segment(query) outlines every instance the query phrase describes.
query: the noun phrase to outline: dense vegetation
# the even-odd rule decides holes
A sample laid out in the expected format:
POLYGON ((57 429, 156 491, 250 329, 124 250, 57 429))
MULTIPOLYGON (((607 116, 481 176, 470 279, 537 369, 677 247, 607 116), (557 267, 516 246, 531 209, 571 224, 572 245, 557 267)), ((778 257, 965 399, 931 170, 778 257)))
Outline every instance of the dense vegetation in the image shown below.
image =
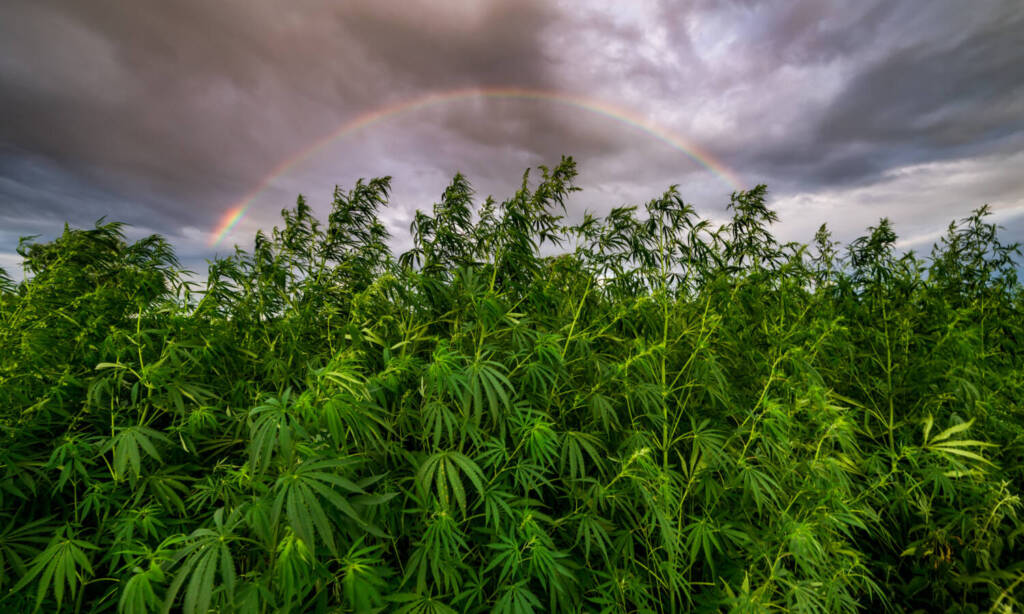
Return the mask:
POLYGON ((257 234, 254 248, 211 263, 205 288, 188 282, 167 242, 156 236, 129 244, 115 222, 65 232, 51 243, 22 242, 25 281, 0 280, 0 606, 11 612, 450 612, 901 611, 1008 612, 1024 604, 1024 537, 1019 513, 1024 471, 1024 294, 1015 272, 1016 246, 1001 243, 984 207, 954 225, 926 259, 894 249, 896 236, 886 219, 841 249, 823 226, 810 245, 777 243, 763 186, 731 196, 729 223, 713 227, 672 189, 643 207, 624 207, 570 226, 561 218, 576 172, 566 158, 504 202, 474 203, 467 179, 457 175, 430 213, 416 213, 413 250, 393 258, 377 213, 389 197, 387 177, 336 191, 327 223, 318 222, 302 198, 270 235, 257 234))

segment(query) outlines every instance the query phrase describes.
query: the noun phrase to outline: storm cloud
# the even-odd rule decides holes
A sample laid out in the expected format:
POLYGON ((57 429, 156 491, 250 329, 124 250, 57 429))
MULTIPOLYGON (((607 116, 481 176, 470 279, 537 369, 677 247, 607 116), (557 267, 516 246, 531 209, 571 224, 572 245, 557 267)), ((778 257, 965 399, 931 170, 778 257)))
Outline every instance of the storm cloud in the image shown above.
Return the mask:
POLYGON ((828 221, 846 241, 885 214, 907 238, 925 237, 985 202, 991 203, 1012 236, 1020 234, 1024 184, 1018 177, 1024 143, 1024 13, 1016 2, 882 2, 646 1, 633 3, 524 1, 309 2, 285 4, 263 0, 211 2, 33 2, 9 0, 0 10, 0 266, 8 266, 19 235, 58 233, 64 220, 84 226, 103 216, 166 235, 195 263, 214 253, 206 244, 218 220, 236 203, 251 196, 250 214, 229 239, 244 244, 255 227, 273 225, 277 211, 304 191, 322 212, 334 184, 350 185, 359 177, 393 174, 395 191, 387 221, 399 236, 415 208, 429 206, 455 171, 467 173, 482 195, 506 196, 527 166, 556 163, 562 153, 578 158, 583 189, 571 202, 572 214, 651 199, 673 183, 707 216, 721 216, 732 186, 679 150, 628 123, 553 100, 468 97, 388 117, 302 158, 309 145, 359 116, 435 93, 460 89, 521 88, 586 99, 643 119, 663 134, 688 141, 734 173, 747 186, 765 182, 782 216, 781 233, 802 240, 810 227, 828 221), (253 190, 286 160, 296 161, 254 195, 253 190))

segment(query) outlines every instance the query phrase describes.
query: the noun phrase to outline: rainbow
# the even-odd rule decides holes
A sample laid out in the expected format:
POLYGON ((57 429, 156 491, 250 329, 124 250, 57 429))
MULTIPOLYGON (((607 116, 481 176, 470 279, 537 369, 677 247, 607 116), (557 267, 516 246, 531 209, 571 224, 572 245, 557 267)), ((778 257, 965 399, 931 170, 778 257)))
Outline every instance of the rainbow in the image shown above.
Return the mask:
POLYGON ((598 114, 635 128, 682 152, 736 190, 742 190, 742 183, 736 175, 706 151, 648 120, 635 112, 597 100, 564 93, 522 88, 504 87, 500 88, 468 88, 430 94, 397 103, 365 113, 345 122, 334 130, 278 164, 248 193, 225 213, 212 234, 210 245, 215 247, 244 216, 256 197, 276 179, 333 142, 384 120, 432 106, 476 98, 487 98, 537 100, 570 106, 598 114))

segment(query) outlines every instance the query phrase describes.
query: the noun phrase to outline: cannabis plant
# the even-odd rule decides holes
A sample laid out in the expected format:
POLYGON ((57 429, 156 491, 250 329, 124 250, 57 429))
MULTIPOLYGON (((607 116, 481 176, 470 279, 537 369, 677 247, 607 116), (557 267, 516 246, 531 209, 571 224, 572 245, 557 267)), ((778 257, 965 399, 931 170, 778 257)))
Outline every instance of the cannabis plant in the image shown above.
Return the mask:
POLYGON ((23 281, 0 277, 0 600, 9 611, 151 613, 450 612, 1012 612, 1024 606, 1024 545, 1020 492, 1024 479, 1024 293, 1017 276, 1019 246, 1002 242, 985 206, 952 225, 927 258, 898 251, 896 230, 884 219, 844 248, 823 225, 809 244, 778 242, 764 185, 731 195, 724 225, 702 219, 674 186, 647 203, 569 220, 565 212, 577 174, 571 158, 524 177, 508 200, 477 200, 468 179, 457 174, 435 205, 413 216, 411 249, 394 255, 380 213, 391 191, 386 176, 335 191, 325 222, 301 196, 272 231, 255 235, 254 247, 211 262, 205 284, 194 283, 160 236, 129 242, 117 222, 71 229, 49 242, 22 241, 23 281))

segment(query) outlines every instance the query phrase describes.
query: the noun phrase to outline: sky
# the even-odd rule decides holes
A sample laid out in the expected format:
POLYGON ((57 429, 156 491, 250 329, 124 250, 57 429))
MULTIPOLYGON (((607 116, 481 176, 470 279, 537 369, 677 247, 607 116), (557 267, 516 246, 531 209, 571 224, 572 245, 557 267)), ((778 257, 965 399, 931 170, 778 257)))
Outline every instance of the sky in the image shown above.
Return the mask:
POLYGON ((382 214, 398 251, 409 247, 408 226, 416 209, 429 209, 456 172, 465 173, 480 196, 511 197, 526 168, 557 164, 563 154, 576 158, 581 188, 568 202, 570 219, 656 198, 672 184, 704 217, 723 222, 730 192, 763 183, 781 220, 775 230, 780 239, 807 242, 823 222, 845 243, 888 216, 900 237, 899 247, 926 254, 948 224, 989 203, 1007 241, 1024 241, 1024 14, 1019 0, 810 1, 726 0, 559 1, 373 0, 274 2, 266 0, 4 1, 0 7, 0 265, 17 277, 19 236, 55 237, 66 223, 88 228, 101 218, 128 223, 130 239, 156 232, 171 240, 186 267, 203 274, 207 259, 249 246, 257 228, 271 229, 300 193, 325 220, 335 185, 347 190, 361 177, 393 176, 391 204, 382 214), (243 208, 245 214, 215 243, 224 220, 243 208))

